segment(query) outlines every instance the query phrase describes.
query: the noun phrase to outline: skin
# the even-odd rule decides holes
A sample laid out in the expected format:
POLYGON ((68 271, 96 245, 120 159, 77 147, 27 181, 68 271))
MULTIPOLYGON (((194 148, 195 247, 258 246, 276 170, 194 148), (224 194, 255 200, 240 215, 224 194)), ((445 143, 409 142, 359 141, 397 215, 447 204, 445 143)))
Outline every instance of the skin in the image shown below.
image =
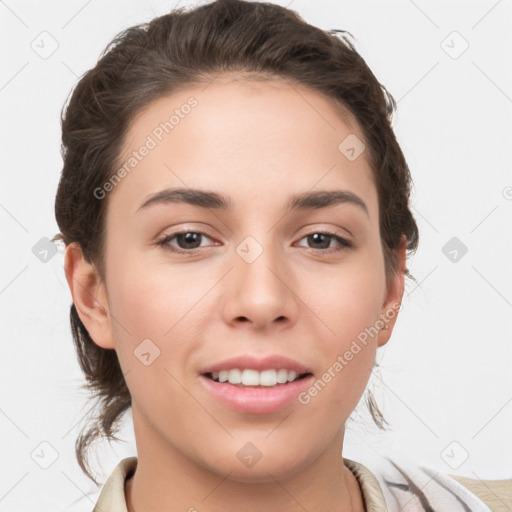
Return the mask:
MULTIPOLYGON (((236 412, 221 404, 202 386, 197 375, 204 366, 241 354, 283 354, 309 366, 318 379, 364 330, 402 299, 404 287, 403 271, 386 281, 378 218, 377 192, 365 153, 350 162, 337 147, 350 134, 365 139, 354 119, 343 120, 327 97, 307 89, 278 81, 258 82, 225 75, 207 86, 199 85, 155 101, 134 119, 126 139, 125 156, 141 146, 155 127, 194 95, 199 104, 107 195, 105 281, 101 280, 94 266, 85 261, 79 248, 72 243, 66 250, 65 269, 76 308, 93 341, 103 348, 116 349, 132 398, 132 411, 138 456, 138 468, 125 487, 128 511, 185 511, 193 507, 200 512, 281 510, 286 511, 364 510, 360 487, 341 457, 346 422, 366 387, 378 347, 389 341, 397 314, 306 406, 296 401, 276 413, 258 415, 236 412), (167 187, 187 187, 219 192, 232 198, 232 210, 223 211, 176 203, 160 204, 136 212, 148 196, 167 187), (350 203, 286 213, 290 194, 319 190, 348 189, 363 200, 369 213, 350 203), (205 233, 191 254, 177 254, 157 244, 158 239, 181 228, 205 233), (264 250, 252 264, 241 258, 235 248, 248 236, 252 236, 264 250), (132 353, 147 337, 160 349, 160 355, 147 367, 132 353), (236 454, 247 442, 255 444, 263 456, 253 467, 245 467, 236 454), (345 249, 332 237, 323 244, 307 236, 328 230, 353 243, 353 248, 345 249), (330 241, 331 253, 320 252, 330 241)), ((167 245, 191 251, 183 240, 173 239, 167 245)), ((400 252, 403 270, 406 256, 404 245, 400 252)))

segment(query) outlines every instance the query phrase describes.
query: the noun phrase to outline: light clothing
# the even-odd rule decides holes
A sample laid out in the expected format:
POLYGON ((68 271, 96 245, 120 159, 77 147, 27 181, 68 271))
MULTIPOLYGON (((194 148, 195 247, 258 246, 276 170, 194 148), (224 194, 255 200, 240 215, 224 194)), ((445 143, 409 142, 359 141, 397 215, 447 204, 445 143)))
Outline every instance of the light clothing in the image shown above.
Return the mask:
MULTIPOLYGON (((383 459, 370 469, 360 463, 344 458, 344 463, 354 474, 360 486, 367 512, 510 512, 512 508, 512 479, 502 480, 477 480, 447 475, 431 469, 406 463, 397 463, 388 459, 383 459)), ((127 512, 125 496, 125 481, 135 473, 138 457, 129 457, 122 460, 116 467, 104 485, 93 512, 127 512)))

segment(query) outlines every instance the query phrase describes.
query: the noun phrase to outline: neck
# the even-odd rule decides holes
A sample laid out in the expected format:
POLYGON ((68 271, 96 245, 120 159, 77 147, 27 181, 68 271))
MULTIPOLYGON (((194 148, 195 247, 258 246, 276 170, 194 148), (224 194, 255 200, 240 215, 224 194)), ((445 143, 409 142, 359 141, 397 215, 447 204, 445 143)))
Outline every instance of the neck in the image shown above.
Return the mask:
POLYGON ((148 426, 137 421, 134 414, 134 425, 137 441, 138 461, 135 473, 126 483, 125 492, 128 512, 140 512, 146 510, 157 512, 237 512, 241 509, 247 512, 278 509, 282 512, 302 512, 306 510, 324 511, 364 512, 363 500, 357 481, 349 469, 343 464, 342 449, 344 432, 340 432, 324 452, 311 463, 298 464, 296 471, 287 470, 285 477, 282 472, 277 479, 271 472, 261 470, 251 481, 234 480, 232 473, 221 474, 212 467, 199 463, 153 432, 148 432, 148 426))

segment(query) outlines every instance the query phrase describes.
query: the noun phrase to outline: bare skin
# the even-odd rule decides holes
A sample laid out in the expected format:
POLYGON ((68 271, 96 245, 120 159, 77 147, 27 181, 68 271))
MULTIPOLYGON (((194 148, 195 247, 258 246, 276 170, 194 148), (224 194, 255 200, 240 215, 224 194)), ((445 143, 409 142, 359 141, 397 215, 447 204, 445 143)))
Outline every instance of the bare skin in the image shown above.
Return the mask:
MULTIPOLYGON (((123 154, 127 159, 168 116, 193 96, 198 103, 107 196, 105 281, 101 280, 94 266, 85 261, 79 248, 70 244, 66 251, 65 266, 70 290, 82 320, 96 345, 116 350, 132 399, 132 411, 138 456, 137 470, 125 487, 128 512, 196 510, 200 512, 323 511, 365 511, 357 479, 342 462, 345 423, 361 397, 373 367, 377 347, 388 342, 398 315, 383 316, 401 302, 404 288, 403 271, 386 278, 380 234, 377 192, 365 152, 351 162, 337 147, 350 133, 365 140, 355 121, 347 124, 324 95, 280 81, 262 82, 234 80, 226 75, 205 86, 196 86, 152 102, 131 124, 123 154), (385 317, 387 328, 376 333, 306 405, 297 401, 272 414, 241 413, 219 402, 203 385, 198 375, 203 367, 237 355, 282 354, 310 367, 317 380, 346 352, 359 334, 385 317), (231 208, 225 210, 180 203, 161 203, 137 210, 149 196, 164 189, 177 187, 214 191, 231 198, 231 208), (320 190, 345 190, 357 195, 367 208, 346 201, 325 207, 286 211, 290 195, 320 190), (145 338, 161 351, 150 365, 143 364, 133 353, 145 338), (250 235, 263 250, 250 264, 235 249, 250 235), (236 453, 250 441, 263 455, 252 468, 242 464, 236 453), (180 229, 196 233, 197 249, 176 236, 161 246, 156 242, 180 229), (347 248, 329 233, 353 244, 347 248), (327 233, 319 242, 309 235, 327 233)), ((406 250, 403 246, 400 255, 403 269, 406 250)))

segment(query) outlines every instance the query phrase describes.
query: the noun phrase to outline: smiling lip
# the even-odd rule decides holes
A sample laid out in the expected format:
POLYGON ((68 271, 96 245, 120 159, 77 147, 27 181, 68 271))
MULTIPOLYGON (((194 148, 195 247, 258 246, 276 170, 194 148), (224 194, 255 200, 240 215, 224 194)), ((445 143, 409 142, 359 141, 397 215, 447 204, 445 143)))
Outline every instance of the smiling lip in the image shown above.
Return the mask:
POLYGON ((312 373, 309 368, 294 360, 284 356, 278 355, 273 355, 260 358, 248 355, 242 355, 237 357, 231 358, 204 368, 199 373, 203 375, 208 373, 217 372, 224 370, 239 369, 252 369, 260 372, 265 370, 272 369, 278 370, 281 369, 293 370, 298 374, 312 373))
POLYGON ((240 387, 227 382, 223 383, 217 382, 204 375, 200 375, 200 379, 205 388, 210 392, 222 403, 227 406, 240 412, 256 414, 270 414, 276 412, 289 405, 297 398, 299 394, 307 388, 311 383, 314 375, 309 375, 295 381, 284 384, 280 384, 270 387, 258 386, 240 387))
POLYGON ((208 391, 214 395, 221 403, 240 412, 256 414, 268 414, 276 412, 292 403, 302 391, 309 386, 313 377, 311 369, 304 365, 285 356, 275 354, 259 358, 249 355, 243 355, 225 360, 211 365, 201 370, 200 380, 208 391), (209 378, 213 372, 219 372, 223 370, 238 369, 252 369, 260 372, 271 369, 277 370, 281 369, 292 370, 299 375, 309 374, 295 381, 273 386, 246 386, 234 385, 227 382, 220 383, 209 378))

